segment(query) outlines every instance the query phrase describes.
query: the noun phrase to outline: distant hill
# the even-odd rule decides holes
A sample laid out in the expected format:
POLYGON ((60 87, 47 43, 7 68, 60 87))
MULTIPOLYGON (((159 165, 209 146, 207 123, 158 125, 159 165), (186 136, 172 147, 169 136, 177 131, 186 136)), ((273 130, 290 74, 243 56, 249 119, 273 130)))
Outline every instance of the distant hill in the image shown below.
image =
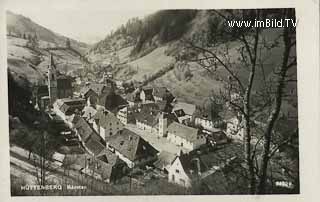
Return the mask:
MULTIPOLYGON (((16 14, 10 11, 6 11, 7 25, 7 34, 17 36, 30 35, 32 36, 37 35, 37 37, 41 40, 46 42, 47 44, 44 45, 59 46, 65 46, 66 42, 68 38, 52 31, 34 22, 30 19, 21 15, 16 14)), ((74 48, 79 51, 83 54, 86 52, 89 47, 87 44, 71 39, 70 38, 71 46, 74 48)))
MULTIPOLYGON (((228 73, 222 68, 216 71, 214 75, 210 75, 206 70, 191 62, 186 65, 180 65, 176 58, 177 55, 183 51, 183 45, 181 39, 196 37, 197 43, 207 44, 213 37, 220 42, 227 40, 232 42, 233 39, 228 38, 218 33, 222 30, 227 28, 225 22, 221 17, 209 10, 163 10, 157 12, 142 19, 134 18, 122 25, 116 30, 108 34, 104 39, 97 43, 88 51, 87 58, 93 63, 103 65, 106 63, 113 63, 115 77, 126 81, 142 82, 149 79, 152 75, 159 75, 159 77, 151 80, 148 85, 165 86, 168 88, 181 100, 201 105, 212 93, 213 90, 218 90, 223 87, 223 81, 228 80, 228 73), (158 74, 170 63, 176 67, 164 74, 158 74)), ((272 53, 264 51, 260 53, 262 58, 266 57, 264 71, 258 68, 254 83, 254 90, 259 91, 262 83, 261 81, 263 76, 267 78, 274 76, 273 72, 275 67, 281 61, 282 45, 280 40, 279 46, 273 49, 272 53)), ((282 31, 281 29, 264 29, 260 36, 270 41, 278 39, 282 31)), ((238 49, 240 45, 236 42, 231 44, 230 51, 232 54, 230 60, 236 63, 240 55, 238 49)), ((245 68, 239 69, 234 69, 242 81, 247 82, 249 70, 245 68)), ((277 10, 268 10, 270 16, 277 16, 277 10)), ((292 85, 290 91, 293 87, 296 91, 296 85, 292 85)))
POLYGON ((71 39, 56 33, 42 26, 37 24, 30 19, 21 15, 15 14, 7 10, 7 48, 8 54, 7 58, 8 68, 8 73, 11 74, 13 81, 17 82, 20 86, 26 88, 31 85, 43 83, 46 76, 47 68, 50 54, 53 54, 54 58, 59 70, 62 72, 69 73, 75 70, 83 68, 85 62, 87 62, 83 56, 89 47, 87 44, 71 39), (30 46, 30 42, 29 38, 33 38, 37 37, 37 46, 35 47, 30 46), (67 46, 67 40, 70 40, 70 46, 67 46))

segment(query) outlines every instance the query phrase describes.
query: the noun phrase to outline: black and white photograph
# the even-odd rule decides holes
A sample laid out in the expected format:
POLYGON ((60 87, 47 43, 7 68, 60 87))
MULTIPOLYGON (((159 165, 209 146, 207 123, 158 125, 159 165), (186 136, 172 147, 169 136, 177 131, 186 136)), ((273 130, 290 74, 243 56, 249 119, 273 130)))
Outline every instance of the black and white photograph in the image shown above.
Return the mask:
POLYGON ((205 8, 176 8, 168 9, 146 8, 102 9, 94 5, 82 10, 69 7, 58 9, 45 1, 33 0, 25 2, 14 0, 6 7, 6 58, 8 114, 8 135, 9 144, 10 176, 10 193, 12 197, 21 196, 97 196, 160 195, 299 195, 301 191, 301 153, 300 136, 309 136, 300 132, 300 103, 298 99, 298 85, 300 81, 297 73, 300 57, 297 47, 298 42, 296 27, 300 26, 296 8, 292 7, 262 8, 205 8))

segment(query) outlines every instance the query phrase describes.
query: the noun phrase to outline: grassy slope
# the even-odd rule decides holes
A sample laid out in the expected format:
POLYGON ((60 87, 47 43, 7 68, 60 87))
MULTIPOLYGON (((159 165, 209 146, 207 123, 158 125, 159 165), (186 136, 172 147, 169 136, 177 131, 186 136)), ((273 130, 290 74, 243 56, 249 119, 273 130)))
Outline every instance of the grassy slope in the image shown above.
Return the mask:
MULTIPOLYGON (((28 18, 25 17, 21 15, 18 15, 9 11, 8 10, 6 14, 7 24, 7 28, 8 30, 12 30, 12 33, 15 34, 18 32, 22 34, 29 34, 33 35, 36 33, 39 39, 45 41, 46 46, 48 43, 52 45, 52 44, 62 46, 60 45, 65 45, 66 41, 67 38, 48 29, 37 24, 28 18)), ((79 51, 83 53, 84 53, 88 50, 88 45, 84 43, 71 39, 71 45, 79 51)))
MULTIPOLYGON (((36 51, 30 49, 26 47, 27 40, 8 36, 7 41, 8 59, 7 57, 8 65, 8 69, 13 75, 15 80, 20 80, 27 79, 29 82, 34 83, 45 78, 44 75, 46 74, 49 61, 49 52, 43 49, 39 49, 36 51)), ((63 63, 64 65, 68 60, 68 71, 73 69, 80 68, 82 64, 78 57, 71 50, 60 50, 52 51, 56 62, 59 70, 64 71, 63 63)))
POLYGON ((132 79, 135 80, 139 81, 143 79, 144 75, 148 75, 152 74, 156 72, 165 66, 166 66, 171 63, 174 62, 174 58, 169 56, 165 56, 164 51, 166 50, 166 46, 161 47, 157 48, 150 53, 145 56, 133 61, 128 63, 130 65, 136 70, 139 71, 134 75, 132 79))

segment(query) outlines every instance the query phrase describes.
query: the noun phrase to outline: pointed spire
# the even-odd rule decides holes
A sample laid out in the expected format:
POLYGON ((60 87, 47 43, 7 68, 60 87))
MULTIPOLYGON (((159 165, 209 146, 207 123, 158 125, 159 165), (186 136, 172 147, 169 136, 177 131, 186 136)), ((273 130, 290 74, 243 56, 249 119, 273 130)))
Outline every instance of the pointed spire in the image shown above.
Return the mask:
POLYGON ((50 67, 52 67, 56 68, 53 57, 52 53, 50 53, 50 67))

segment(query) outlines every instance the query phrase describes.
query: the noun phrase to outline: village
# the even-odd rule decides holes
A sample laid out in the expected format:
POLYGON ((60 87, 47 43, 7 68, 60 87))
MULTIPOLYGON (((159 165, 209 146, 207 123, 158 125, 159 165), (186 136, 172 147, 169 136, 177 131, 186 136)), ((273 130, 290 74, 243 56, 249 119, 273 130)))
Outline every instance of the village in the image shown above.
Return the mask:
MULTIPOLYGON (((214 119, 210 113, 193 104, 182 102, 165 87, 156 87, 146 86, 138 87, 129 93, 124 93, 122 83, 113 78, 112 73, 106 71, 98 82, 82 82, 59 72, 53 55, 50 55, 46 80, 34 88, 32 103, 36 110, 46 113, 53 124, 59 129, 58 136, 64 140, 64 149, 55 152, 51 160, 57 165, 85 175, 100 183, 115 186, 124 178, 130 177, 130 190, 132 179, 139 186, 148 186, 149 183, 158 179, 187 190, 197 187, 201 187, 203 193, 224 193, 227 188, 229 189, 233 181, 244 182, 243 187, 247 187, 242 168, 246 167, 243 156, 243 128, 241 128, 241 117, 234 115, 231 111, 224 114, 222 118, 214 119), (75 84, 79 90, 75 91, 75 84), (225 172, 229 172, 227 177, 225 172)), ((290 188, 292 182, 280 179, 278 183, 280 187, 290 188)), ((228 103, 220 103, 223 107, 228 108, 228 103)), ((233 95, 233 99, 237 99, 237 95, 233 95)), ((259 145, 258 140, 254 143, 259 145)))

